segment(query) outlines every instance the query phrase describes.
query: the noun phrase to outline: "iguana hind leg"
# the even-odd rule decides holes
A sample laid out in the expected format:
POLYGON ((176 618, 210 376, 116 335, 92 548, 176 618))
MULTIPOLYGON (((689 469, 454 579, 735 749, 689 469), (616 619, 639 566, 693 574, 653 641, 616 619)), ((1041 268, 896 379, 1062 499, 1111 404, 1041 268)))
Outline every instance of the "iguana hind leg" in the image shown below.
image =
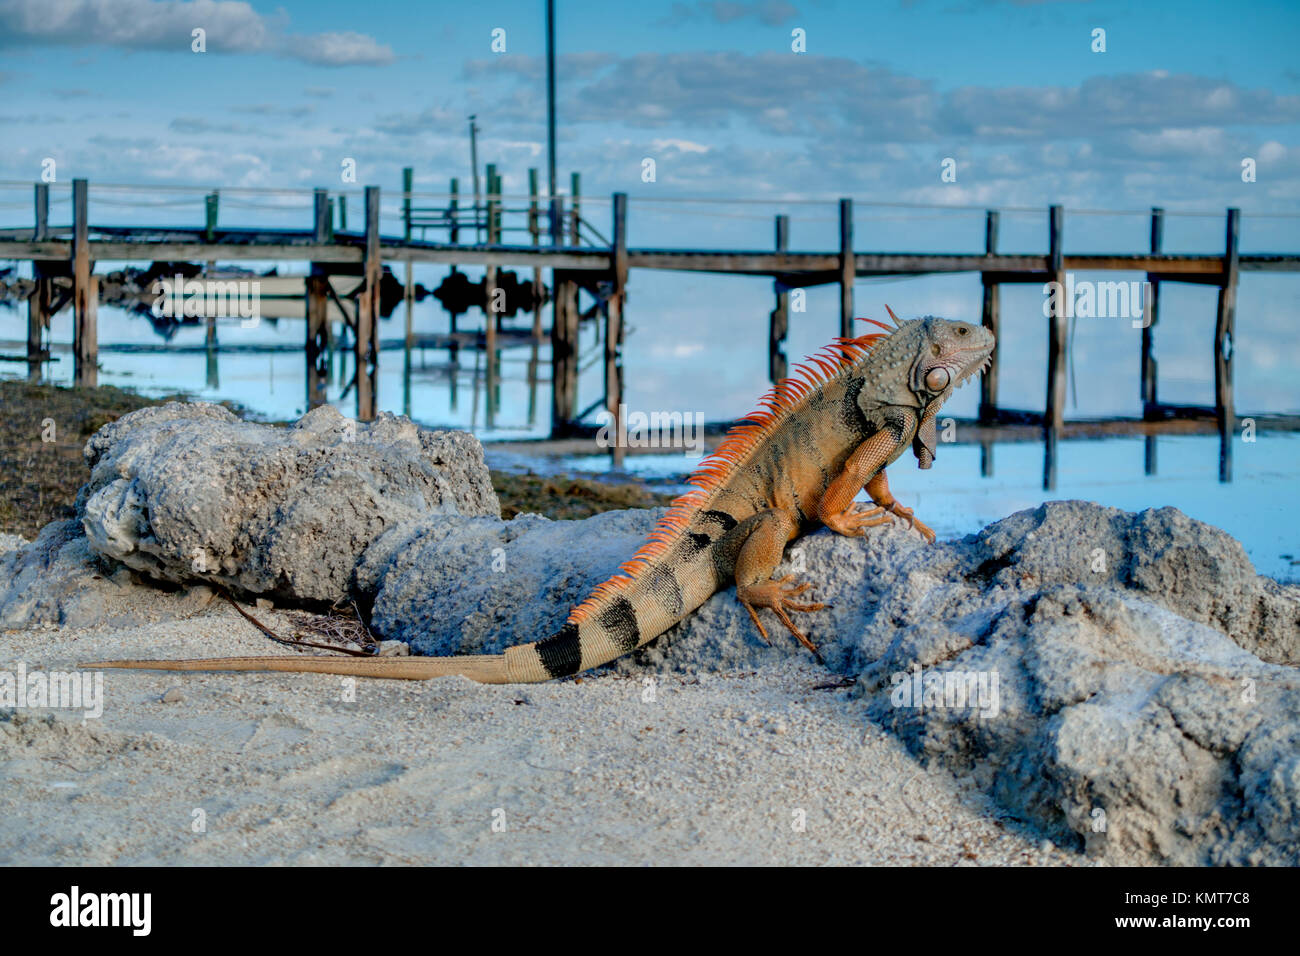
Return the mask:
POLYGON ((736 559, 735 572, 738 599, 748 612, 763 639, 768 642, 768 635, 757 613, 757 608, 769 608, 774 612, 795 638, 821 661, 817 648, 805 634, 795 625, 788 612, 792 611, 809 612, 824 609, 826 604, 795 602, 794 598, 811 588, 812 584, 790 585, 794 575, 788 575, 779 580, 773 580, 772 575, 782 558, 785 545, 798 534, 799 522, 787 512, 774 509, 755 516, 736 559))

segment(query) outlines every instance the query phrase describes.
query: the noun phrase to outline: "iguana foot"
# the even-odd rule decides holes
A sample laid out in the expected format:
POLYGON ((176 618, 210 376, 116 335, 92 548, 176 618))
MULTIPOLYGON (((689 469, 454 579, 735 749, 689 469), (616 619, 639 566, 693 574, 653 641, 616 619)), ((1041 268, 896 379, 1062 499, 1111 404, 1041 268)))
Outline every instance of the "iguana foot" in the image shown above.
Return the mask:
POLYGON ((788 611, 810 612, 824 609, 827 605, 820 603, 798 603, 791 599, 812 587, 809 582, 796 586, 787 586, 795 575, 788 575, 783 578, 737 588, 737 597, 747 611, 765 642, 770 643, 768 635, 756 612, 756 608, 771 608, 797 640, 811 652, 821 664, 822 660, 816 646, 799 630, 789 616, 788 611))
POLYGON ((901 505, 896 500, 887 506, 882 506, 880 510, 887 511, 898 517, 905 519, 910 527, 918 531, 928 543, 933 543, 936 538, 935 532, 914 516, 914 510, 901 505))
POLYGON ((850 537, 865 536, 867 527, 888 523, 892 518, 886 513, 887 509, 878 506, 868 510, 857 510, 856 503, 844 511, 827 516, 823 522, 825 526, 839 534, 850 537))

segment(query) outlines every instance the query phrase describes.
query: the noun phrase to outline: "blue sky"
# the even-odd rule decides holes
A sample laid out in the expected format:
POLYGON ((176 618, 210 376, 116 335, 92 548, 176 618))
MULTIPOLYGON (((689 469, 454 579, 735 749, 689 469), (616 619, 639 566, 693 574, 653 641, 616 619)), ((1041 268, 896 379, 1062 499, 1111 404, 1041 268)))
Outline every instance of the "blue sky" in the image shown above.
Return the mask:
MULTIPOLYGON (((1300 4, 994 0, 588 2, 558 1, 561 184, 578 168, 589 197, 630 193, 632 244, 765 248, 775 212, 792 212, 794 248, 832 248, 836 232, 833 206, 782 206, 781 198, 854 196, 858 249, 967 251, 981 248, 982 214, 957 211, 905 216, 868 208, 870 200, 1072 208, 1209 210, 1210 217, 1170 219, 1165 246, 1171 251, 1215 251, 1222 246, 1222 208, 1244 208, 1244 250, 1300 250, 1300 220, 1251 218, 1251 212, 1300 212, 1300 4), (772 204, 684 218, 638 197, 717 196, 770 197, 772 204), (957 159, 957 183, 939 180, 944 157, 957 159), (1257 182, 1240 180, 1244 157, 1257 161, 1257 182), (657 161, 656 182, 640 181, 644 158, 657 161), (807 53, 790 51, 795 28, 806 31, 807 53), (1095 28, 1106 30, 1106 52, 1090 50, 1095 28)), ((528 165, 544 166, 543 3, 159 2, 152 0, 0 0, 0 179, 32 182, 46 157, 57 159, 60 184, 82 175, 92 182, 92 219, 111 218, 95 206, 95 182, 339 189, 341 159, 357 159, 359 181, 397 190, 402 165, 416 166, 417 189, 443 191, 450 176, 469 177, 464 117, 479 114, 482 157, 501 166, 508 192, 524 189, 528 165), (207 30, 207 53, 190 52, 192 28, 207 30), (505 29, 506 53, 490 49, 496 28, 505 29)), ((761 389, 770 285, 759 280, 632 276, 630 318, 644 342, 629 349, 628 394, 645 407, 672 407, 672 397, 690 392, 712 418, 742 413, 761 389), (724 370, 692 366, 720 337, 755 343, 724 370)), ((1239 314, 1239 405, 1264 410, 1300 410, 1300 388, 1290 370, 1300 365, 1300 276, 1244 280, 1239 314)), ((1214 304, 1207 289, 1172 290, 1161 340, 1162 379, 1179 400, 1208 401, 1207 330, 1214 304)), ((1081 391, 1077 414, 1134 410, 1133 331, 1079 326, 1076 359, 1100 387, 1081 391), (1122 365, 1105 361, 1118 347, 1127 357, 1122 365)), ((857 283, 858 313, 878 316, 886 300, 903 313, 978 317, 978 283, 970 277, 857 283)), ((1003 377, 1011 405, 1041 407, 1040 352, 1045 347, 1038 292, 1006 292, 1007 357, 1035 370, 1019 384, 1012 365, 1003 377)), ((1067 250, 1140 251, 1147 239, 1145 217, 1067 217, 1067 250)), ((837 326, 835 291, 815 289, 792 327, 791 358, 824 344, 837 326)), ((1044 246, 1044 214, 1006 215, 1002 248, 1035 252, 1044 246)), ((198 193, 192 207, 110 207, 113 220, 202 219, 198 193)), ((262 211, 223 200, 222 222, 268 221, 262 211)), ((0 195, 26 222, 29 186, 0 195)), ((588 217, 603 226, 608 208, 592 202, 588 217)), ((305 222, 297 206, 284 221, 305 222)))
MULTIPOLYGON (((1025 2, 962 0, 863 3, 774 0, 619 4, 559 1, 562 170, 581 167, 593 193, 640 189, 640 158, 657 157, 660 191, 764 195, 790 192, 977 202, 1196 203, 1299 207, 1300 6, 1293 3, 1025 2), (1260 180, 1244 190, 1238 174, 1243 155, 1258 159, 1260 180), (948 155, 959 160, 958 184, 940 184, 937 164, 948 155), (808 53, 790 53, 790 32, 806 30, 808 53), (1106 29, 1106 52, 1090 51, 1092 29, 1106 29)), ((465 164, 464 115, 478 111, 486 155, 499 160, 513 189, 523 185, 525 166, 542 161, 542 4, 535 0, 473 4, 156 2, 145 0, 0 0, 0 90, 6 135, 0 177, 29 180, 45 155, 60 158, 71 174, 101 179, 271 186, 329 184, 342 154, 359 159, 362 181, 393 185, 403 164, 416 164, 420 185, 438 189, 465 164), (208 53, 190 53, 190 29, 208 30, 208 53), (506 53, 489 50, 495 28, 506 30, 506 53)))

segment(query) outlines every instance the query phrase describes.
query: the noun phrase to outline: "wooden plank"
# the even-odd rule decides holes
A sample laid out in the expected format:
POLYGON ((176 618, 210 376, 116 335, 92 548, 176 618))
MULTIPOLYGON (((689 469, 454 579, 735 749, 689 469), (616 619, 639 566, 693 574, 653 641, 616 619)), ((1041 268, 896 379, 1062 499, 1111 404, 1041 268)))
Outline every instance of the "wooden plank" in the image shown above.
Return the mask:
POLYGON ((382 272, 381 249, 379 239, 380 187, 366 186, 365 191, 365 254, 363 264, 364 283, 358 294, 357 325, 354 343, 357 393, 358 419, 365 421, 373 420, 377 412, 376 402, 379 321, 380 315, 379 285, 382 272))
MULTIPOLYGON (((613 196, 611 261, 612 287, 606 301, 604 347, 604 373, 605 407, 613 417, 615 436, 622 436, 623 388, 622 348, 624 336, 624 311, 628 270, 627 241, 627 194, 616 192, 613 196)), ((622 442, 616 437, 612 450, 613 466, 621 469, 624 463, 625 449, 622 442)))
MULTIPOLYGON (((770 314, 769 331, 769 378, 774 385, 788 376, 788 363, 785 349, 789 326, 789 287, 779 277, 774 280, 775 307, 770 314)), ((788 250, 789 240, 789 217, 785 215, 777 215, 775 219, 775 248, 778 253, 788 250)))
MULTIPOLYGON (((1063 424, 1066 392, 1068 321, 1068 310, 1063 295, 1057 297, 1058 306, 1049 317, 1049 337, 1047 363, 1047 383, 1045 407, 1045 423, 1049 430, 1059 430, 1063 424)), ((1048 281, 1059 282, 1061 290, 1065 288, 1066 272, 1063 250, 1063 211, 1061 205, 1051 205, 1049 209, 1049 270, 1051 277, 1048 281)), ((1049 463, 1053 479, 1049 489, 1055 486, 1054 457, 1049 463)))
POLYGON ((843 198, 839 202, 839 228, 840 242, 839 265, 840 303, 840 319, 839 336, 847 338, 853 336, 854 308, 853 284, 857 273, 853 247, 853 207, 851 199, 843 198))
POLYGON ((578 359, 577 352, 578 338, 577 283, 564 269, 553 272, 553 307, 551 351, 552 373, 552 437, 563 437, 570 433, 577 409, 578 359))
MULTIPOLYGON (((307 232, 290 230, 223 231, 221 243, 201 242, 202 230, 173 228, 142 230, 103 227, 96 232, 116 237, 91 242, 91 259, 265 260, 274 259, 361 263, 364 255, 364 237, 341 237, 336 245, 319 246, 307 232), (126 238, 142 234, 154 237, 147 241, 126 238)), ((781 276, 794 288, 840 281, 840 254, 758 251, 629 249, 629 268, 781 276)), ((410 254, 413 262, 450 265, 495 265, 607 271, 607 252, 593 248, 509 246, 490 248, 381 238, 381 247, 398 259, 410 254)), ((1043 282, 1050 279, 1048 257, 1041 255, 855 253, 856 277, 961 272, 996 273, 996 282, 1043 282)), ((1130 271, 1159 273, 1161 281, 1205 281, 1219 285, 1223 271, 1223 256, 1075 255, 1063 258, 1066 270, 1130 271)), ((71 245, 67 240, 31 241, 29 229, 0 231, 0 259, 68 259, 71 245)), ((1240 271, 1300 272, 1300 256, 1255 255, 1238 257, 1240 271)))
POLYGON ((1233 387, 1233 354, 1235 347, 1235 307, 1239 268, 1238 257, 1240 214, 1239 208, 1230 208, 1227 212, 1223 279, 1218 298, 1214 343, 1216 414, 1221 439, 1220 480, 1225 482, 1232 481, 1232 441, 1235 428, 1235 407, 1233 387))
POLYGON ((72 260, 74 316, 74 381, 77 387, 93 387, 97 385, 97 284, 92 275, 88 223, 88 187, 86 179, 73 179, 73 227, 72 260))
MULTIPOLYGON (((1157 273, 1147 273, 1148 295, 1145 304, 1145 320, 1141 335, 1140 374, 1140 396, 1143 407, 1143 418, 1150 418, 1157 404, 1157 363, 1153 353, 1154 339, 1154 329, 1159 317, 1159 296, 1160 282, 1157 273)), ((1150 236, 1150 251, 1154 254, 1160 254, 1163 244, 1164 210, 1154 206, 1151 211, 1150 236)), ((1154 474, 1154 445, 1149 445, 1147 457, 1147 474, 1154 474)))
MULTIPOLYGON (((1000 337, 1000 288, 998 282, 990 279, 991 273, 984 273, 982 279, 982 325, 995 336, 995 344, 990 365, 980 379, 981 396, 978 415, 981 422, 990 422, 996 420, 999 367, 1000 337)), ((999 229, 999 212, 990 209, 986 214, 986 256, 996 255, 999 229)), ((992 452, 990 447, 983 452, 982 465, 990 470, 983 474, 991 474, 992 462, 992 452)))

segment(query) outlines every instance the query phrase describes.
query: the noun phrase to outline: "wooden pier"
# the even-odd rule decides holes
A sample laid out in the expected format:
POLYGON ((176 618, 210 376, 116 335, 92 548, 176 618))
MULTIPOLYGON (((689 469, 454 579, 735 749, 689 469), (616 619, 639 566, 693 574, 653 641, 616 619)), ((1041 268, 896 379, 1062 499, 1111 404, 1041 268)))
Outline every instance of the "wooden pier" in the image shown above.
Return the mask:
MULTIPOLYGON (((527 207, 508 207, 495 166, 488 165, 486 200, 463 206, 456 179, 444 206, 418 206, 409 169, 402 190, 403 235, 387 237, 380 232, 380 188, 365 187, 361 229, 348 232, 343 194, 336 206, 326 190, 315 189, 309 228, 224 229, 216 224, 220 189, 206 196, 204 226, 114 226, 87 221, 88 181, 72 181, 72 223, 56 226, 49 222, 49 185, 35 183, 33 227, 0 229, 0 259, 32 261, 36 287, 28 302, 27 363, 34 377, 49 356, 42 343, 51 316, 69 303, 54 296, 55 277, 70 277, 74 325, 74 380, 79 386, 97 383, 96 260, 215 261, 279 260, 307 262, 305 353, 308 406, 324 402, 324 360, 330 337, 327 305, 332 296, 348 320, 355 357, 358 418, 371 419, 376 411, 376 376, 379 357, 379 284, 383 263, 417 263, 486 268, 484 333, 489 397, 494 394, 500 321, 495 304, 498 270, 507 266, 531 268, 539 303, 542 270, 551 269, 552 435, 573 434, 584 417, 602 405, 616 416, 622 403, 626 290, 632 270, 663 270, 763 277, 773 280, 775 301, 769 324, 769 372, 775 382, 786 375, 790 291, 834 283, 841 287, 837 334, 854 335, 853 282, 862 277, 978 273, 983 287, 982 322, 999 334, 1001 284, 1065 282, 1067 273, 1094 271, 1144 272, 1151 290, 1145 301, 1149 320, 1142 334, 1139 386, 1145 423, 1190 419, 1213 419, 1224 441, 1223 478, 1231 477, 1229 438, 1235 426, 1232 363, 1236 290, 1241 272, 1300 272, 1300 254, 1242 255, 1238 250, 1241 213, 1227 209, 1222 254, 1169 254, 1162 252, 1164 210, 1152 209, 1149 253, 1068 255, 1064 251, 1065 210, 1056 204, 1045 209, 1045 252, 1007 253, 998 251, 999 212, 986 211, 985 252, 948 254, 859 251, 853 247, 853 200, 839 200, 839 249, 822 252, 791 251, 788 216, 776 215, 774 248, 766 250, 659 249, 628 246, 628 196, 614 194, 608 240, 581 215, 580 181, 574 173, 570 204, 536 195, 537 172, 531 170, 527 207), (1161 285, 1171 282, 1209 284, 1220 289, 1214 335, 1205 345, 1215 373, 1215 405, 1204 407, 1174 406, 1159 402, 1154 348, 1161 285), (578 328, 581 318, 602 319, 604 397, 578 412, 578 328), (361 277, 352 309, 343 308, 327 280, 337 273, 361 277), (544 245, 539 209, 545 200, 563 221, 558 244, 544 245), (507 212, 526 214, 526 226, 505 226, 507 212), (527 232, 528 243, 505 242, 506 232, 527 232), (580 312, 579 293, 585 291, 596 303, 580 312), (427 239, 429 230, 446 233, 446 242, 427 239)), ((1068 315, 1050 314, 1044 413, 1009 410, 998 406, 998 357, 981 381, 979 425, 1034 424, 1044 427, 1048 450, 1044 484, 1055 485, 1053 445, 1065 425, 1068 315)), ((535 340, 543 335, 539 306, 532 323, 535 340)))

